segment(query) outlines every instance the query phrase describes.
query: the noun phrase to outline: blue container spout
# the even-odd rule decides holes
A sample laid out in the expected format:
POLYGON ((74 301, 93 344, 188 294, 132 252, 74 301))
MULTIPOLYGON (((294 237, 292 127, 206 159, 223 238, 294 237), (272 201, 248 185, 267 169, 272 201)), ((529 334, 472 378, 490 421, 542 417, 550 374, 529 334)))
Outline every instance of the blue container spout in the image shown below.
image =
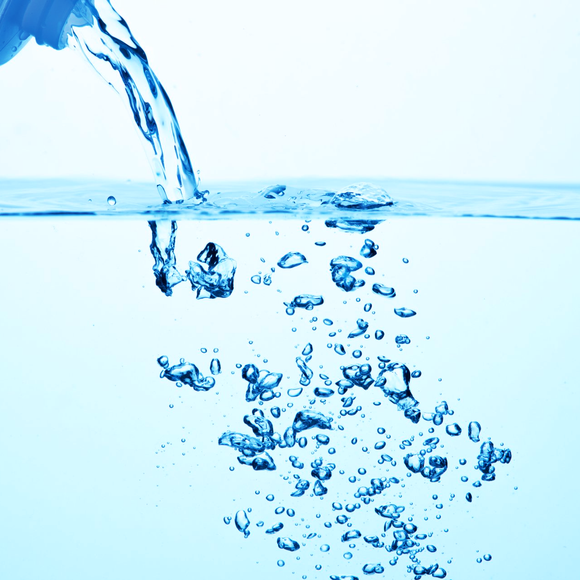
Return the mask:
POLYGON ((31 37, 35 38, 38 44, 46 45, 58 50, 66 46, 63 33, 76 5, 85 0, 0 0, 0 65, 5 63, 17 54, 31 37))

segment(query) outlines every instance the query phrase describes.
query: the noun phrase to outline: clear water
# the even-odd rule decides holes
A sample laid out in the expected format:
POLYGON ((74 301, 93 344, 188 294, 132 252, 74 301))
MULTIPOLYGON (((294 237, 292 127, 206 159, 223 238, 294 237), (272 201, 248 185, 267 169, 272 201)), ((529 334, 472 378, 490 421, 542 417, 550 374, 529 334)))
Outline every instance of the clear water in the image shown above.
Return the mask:
POLYGON ((576 292, 580 209, 578 187, 397 182, 361 183, 221 184, 201 193, 170 101, 125 22, 105 0, 77 8, 81 25, 72 28, 70 42, 127 101, 148 152, 162 204, 141 184, 4 182, 0 211, 8 283, 1 286, 3 398, 0 408, 3 472, 0 478, 0 577, 14 579, 285 578, 355 580, 367 575, 395 578, 471 578, 569 577, 576 564, 569 546, 580 511, 575 501, 575 412, 580 402, 573 383, 580 317, 576 292), (469 215, 504 219, 458 219, 469 215))
MULTIPOLYGON (((388 187, 395 204, 358 211, 346 206, 340 187, 308 187, 281 211, 231 212, 230 201, 218 210, 185 207, 162 218, 164 206, 138 202, 139 186, 85 187, 76 203, 41 200, 33 220, 25 193, 39 201, 42 183, 17 184, 2 205, 5 283, 0 290, 3 312, 1 435, 3 456, 0 484, 0 576, 17 580, 36 578, 302 578, 363 577, 416 578, 486 579, 573 577, 577 520, 576 414, 580 401, 575 382, 580 320, 576 267, 580 245, 577 199, 574 188, 520 187, 447 186, 466 195, 437 200, 442 184, 421 184, 418 197, 403 201, 388 187), (444 215, 482 215, 494 213, 575 219, 449 218, 444 215), (542 190, 544 203, 518 204, 518 194, 542 190), (426 200, 442 209, 425 217, 426 200), (488 440, 500 451, 492 464, 488 440)), ((238 184, 230 191, 253 191, 258 208, 285 198, 259 184, 238 184)))
POLYGON ((90 3, 78 3, 75 9, 79 25, 73 26, 69 38, 68 45, 80 51, 95 70, 121 95, 125 98, 139 132, 156 180, 158 191, 163 201, 180 202, 188 199, 192 203, 203 201, 203 196, 198 192, 195 174, 169 96, 150 67, 145 52, 133 36, 126 21, 119 15, 107 0, 95 0, 90 3))

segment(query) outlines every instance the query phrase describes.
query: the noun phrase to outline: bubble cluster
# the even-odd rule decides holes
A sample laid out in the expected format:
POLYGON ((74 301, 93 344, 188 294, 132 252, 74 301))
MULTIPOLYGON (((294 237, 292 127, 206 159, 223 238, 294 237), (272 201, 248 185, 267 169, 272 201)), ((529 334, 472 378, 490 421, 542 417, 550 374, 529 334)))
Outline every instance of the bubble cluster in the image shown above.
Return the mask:
MULTIPOLYGON (((448 511, 458 502, 467 510, 469 504, 479 500, 477 489, 467 493, 464 486, 470 479, 475 489, 496 479, 499 466, 509 464, 513 456, 509 448, 496 447, 491 440, 480 441, 482 427, 478 421, 464 422, 444 400, 421 405, 430 386, 439 385, 436 376, 400 359, 411 339, 408 334, 394 334, 389 321, 412 336, 414 346, 425 338, 412 333, 416 311, 384 300, 398 297, 395 289, 381 283, 367 284, 362 276, 382 276, 377 260, 378 244, 366 238, 359 253, 363 260, 374 259, 377 270, 365 268, 360 260, 342 253, 330 261, 331 290, 322 294, 299 294, 286 304, 286 314, 296 315, 294 353, 276 353, 288 360, 286 366, 276 364, 278 373, 261 367, 267 359, 236 365, 227 380, 235 402, 245 406, 238 430, 221 431, 217 444, 234 453, 239 465, 256 472, 262 493, 252 501, 261 518, 250 524, 251 508, 233 511, 223 519, 226 525, 233 521, 238 532, 248 539, 252 530, 267 535, 273 546, 272 561, 308 579, 307 561, 317 573, 312 577, 336 580, 359 580, 359 576, 381 576, 397 564, 414 578, 446 578, 453 559, 438 560, 443 551, 437 535, 448 511), (455 447, 464 443, 473 449, 470 461, 453 455, 455 447), (377 421, 371 440, 357 427, 377 421), (457 485, 446 500, 439 491, 443 483, 457 485), (280 559, 278 550, 295 553, 292 559, 280 559), (344 318, 336 304, 350 305, 344 318), (320 307, 320 319, 308 313, 320 307), (281 486, 269 488, 277 475, 281 486), (425 488, 427 501, 416 491, 425 488)), ((164 378, 204 391, 224 379, 227 360, 211 359, 209 377, 204 377, 196 366, 183 360, 172 368, 164 355, 158 359, 164 378)), ((300 276, 307 259, 300 252, 287 252, 276 264, 291 276, 300 276)), ((359 233, 377 225, 344 219, 326 225, 359 233)), ((207 246, 206 258, 216 266, 228 257, 207 246)), ((343 208, 361 198, 341 194, 335 201, 343 208)), ((412 286, 400 284, 401 300, 413 295, 412 286)), ((284 191, 265 190, 264 196, 282 196, 284 191)), ((488 553, 481 562, 492 561, 488 553)), ((309 269, 318 264, 313 257, 309 269)))

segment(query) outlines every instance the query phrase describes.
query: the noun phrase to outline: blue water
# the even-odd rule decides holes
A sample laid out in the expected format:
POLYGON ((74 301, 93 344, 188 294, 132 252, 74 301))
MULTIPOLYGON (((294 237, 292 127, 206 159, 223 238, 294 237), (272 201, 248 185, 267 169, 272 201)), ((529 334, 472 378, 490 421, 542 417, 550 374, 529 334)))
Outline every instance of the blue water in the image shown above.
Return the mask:
POLYGON ((126 23, 105 0, 77 8, 80 25, 72 28, 70 43, 127 101, 153 167, 159 197, 145 184, 3 181, 1 207, 5 282, 0 288, 3 333, 0 432, 3 448, 0 487, 0 577, 12 579, 298 578, 356 580, 364 577, 478 579, 572 577, 576 518, 575 412, 580 402, 574 382, 580 311, 577 300, 580 197, 578 186, 441 183, 383 180, 210 184, 201 192, 170 101, 126 23))
MULTIPOLYGON (((578 508, 575 496, 575 413, 580 403, 574 381, 580 317, 576 287, 580 230, 576 220, 398 216, 396 194, 388 189, 395 202, 374 210, 372 229, 361 234, 328 224, 350 208, 328 215, 324 205, 294 219, 282 214, 195 219, 195 208, 178 214, 179 221, 152 220, 147 210, 122 214, 128 186, 88 187, 78 205, 103 204, 99 217, 77 217, 65 199, 70 217, 15 218, 7 211, 3 223, 5 285, 1 287, 3 342, 3 399, 0 408, 3 466, 0 482, 0 576, 13 579, 50 578, 272 578, 393 577, 501 578, 566 576, 576 560, 573 545, 578 508)), ((477 215, 482 209, 459 198, 454 204, 477 215)), ((21 190, 41 192, 41 184, 20 184, 21 190)), ((15 195, 7 195, 7 204, 28 203, 15 195)), ((461 189, 476 199, 481 187, 461 189)), ((564 218, 565 195, 555 209, 564 218)))
POLYGON ((80 23, 72 27, 68 39, 68 46, 79 51, 100 76, 124 98, 132 115, 154 175, 159 195, 164 202, 181 202, 188 199, 192 205, 204 198, 198 193, 197 182, 189 155, 170 99, 161 83, 150 66, 145 52, 134 37, 126 21, 121 17, 107 0, 94 0, 86 3, 79 2, 75 7, 76 21, 80 23))

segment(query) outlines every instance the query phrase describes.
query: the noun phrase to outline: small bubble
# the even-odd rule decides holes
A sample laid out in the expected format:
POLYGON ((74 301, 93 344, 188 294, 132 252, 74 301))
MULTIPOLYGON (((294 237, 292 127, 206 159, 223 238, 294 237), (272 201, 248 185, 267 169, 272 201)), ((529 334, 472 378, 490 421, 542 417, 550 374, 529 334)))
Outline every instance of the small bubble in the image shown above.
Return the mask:
POLYGON ((324 552, 328 552, 330 550, 330 546, 328 544, 324 544, 320 546, 320 551, 324 552))
POLYGON ((111 206, 115 206, 117 202, 116 198, 113 196, 109 196, 107 199, 107 203, 111 206))
POLYGON ((485 554, 484 557, 483 557, 485 561, 490 561, 492 558, 491 554, 485 554))
POLYGON ((270 494, 266 496, 266 500, 270 502, 274 501, 275 498, 273 494, 270 494))
POLYGON ((284 560, 279 560, 278 559, 277 564, 279 567, 284 567, 285 563, 284 560))
POLYGON ((309 226, 306 224, 304 224, 301 229, 303 230, 301 231, 309 231, 309 226))
POLYGON ((250 233, 249 232, 244 235, 249 238, 250 237, 250 233))
POLYGON ((353 556, 351 552, 345 552, 343 555, 344 559, 351 560, 353 556))
POLYGON ((406 258, 404 258, 402 259, 403 263, 408 264, 409 262, 410 261, 406 258))
POLYGON ((174 408, 174 404, 169 404, 169 408, 172 409, 174 408))

